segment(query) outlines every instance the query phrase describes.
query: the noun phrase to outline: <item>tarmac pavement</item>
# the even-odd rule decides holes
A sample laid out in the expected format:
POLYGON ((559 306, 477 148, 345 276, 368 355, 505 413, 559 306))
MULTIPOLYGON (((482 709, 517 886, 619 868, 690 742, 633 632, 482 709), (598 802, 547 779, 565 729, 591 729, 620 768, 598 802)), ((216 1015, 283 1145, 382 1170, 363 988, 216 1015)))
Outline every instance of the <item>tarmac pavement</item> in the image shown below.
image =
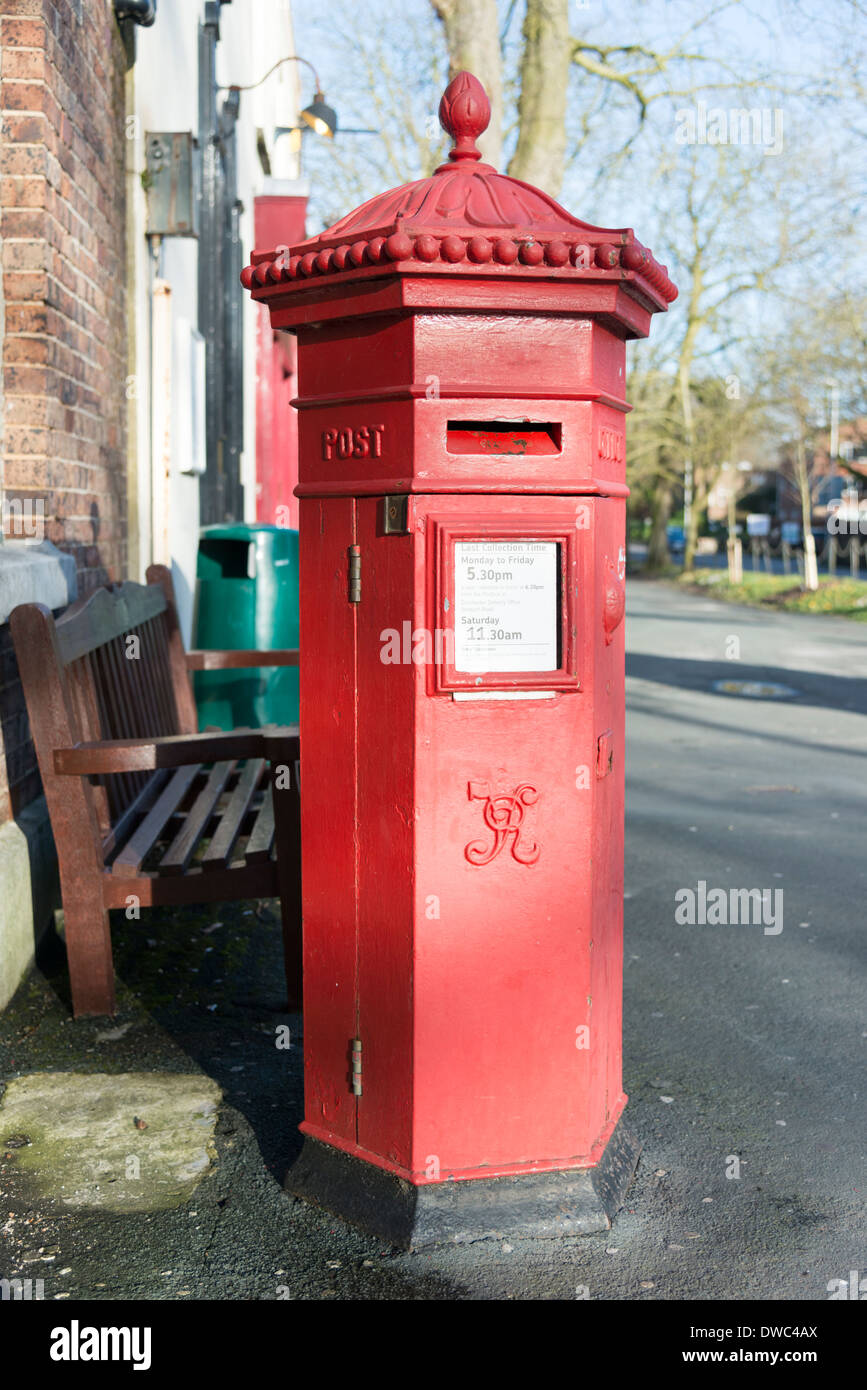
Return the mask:
POLYGON ((735 607, 640 579, 629 581, 624 1072, 628 1123, 644 1143, 638 1173, 612 1229, 604 1235, 544 1241, 499 1240, 410 1254, 398 1252, 283 1194, 281 1179, 300 1142, 302 1021, 280 1012, 281 948, 276 912, 245 903, 218 910, 159 911, 113 925, 121 999, 117 1020, 70 1021, 62 952, 50 950, 0 1020, 0 1079, 46 1071, 205 1073, 224 1090, 215 1135, 217 1162, 187 1201, 156 1211, 66 1210, 45 1200, 8 1147, 0 1107, 0 1276, 43 1279, 46 1299, 399 1300, 827 1300, 829 1281, 867 1273, 864 1210, 865 963, 863 893, 867 893, 864 810, 867 733, 867 635, 863 626, 836 619, 735 607), (782 924, 708 925, 676 921, 677 903, 705 888, 782 890, 782 924), (749 698, 711 689, 721 679, 782 683, 798 692, 788 699, 749 698), (276 1048, 277 1029, 289 1027, 292 1047, 276 1048))

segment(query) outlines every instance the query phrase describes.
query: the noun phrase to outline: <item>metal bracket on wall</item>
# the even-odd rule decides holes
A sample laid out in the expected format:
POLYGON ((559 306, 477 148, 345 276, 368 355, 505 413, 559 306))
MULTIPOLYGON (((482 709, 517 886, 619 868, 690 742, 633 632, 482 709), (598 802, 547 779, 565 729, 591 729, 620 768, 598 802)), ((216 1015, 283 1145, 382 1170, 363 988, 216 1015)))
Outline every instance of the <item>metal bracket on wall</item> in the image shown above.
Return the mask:
POLYGON ((198 172, 198 142, 192 132, 147 132, 145 138, 147 210, 147 235, 198 237, 198 205, 196 195, 198 172))
POLYGON ((408 534, 408 494, 394 494, 383 497, 382 520, 382 530, 385 535, 402 534, 408 534))
POLYGON ((597 738, 597 754, 596 775, 600 780, 613 771, 614 761, 613 732, 608 729, 597 738))

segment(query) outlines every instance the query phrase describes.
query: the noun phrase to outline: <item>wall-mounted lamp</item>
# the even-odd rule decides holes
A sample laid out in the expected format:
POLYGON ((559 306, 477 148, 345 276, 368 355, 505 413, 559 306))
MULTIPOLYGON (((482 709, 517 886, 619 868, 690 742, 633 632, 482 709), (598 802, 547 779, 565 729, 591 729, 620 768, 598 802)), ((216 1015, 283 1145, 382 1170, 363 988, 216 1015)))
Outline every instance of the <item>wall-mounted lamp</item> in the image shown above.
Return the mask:
POLYGON ((325 102, 324 95, 321 90, 316 90, 313 102, 300 113, 301 120, 318 135, 328 138, 333 138, 337 130, 337 116, 335 110, 325 102))
MULTIPOLYGON (((219 89, 229 91, 230 99, 234 98, 236 113, 238 98, 235 94, 254 89, 262 85, 273 72, 283 64, 289 62, 299 62, 310 68, 314 78, 315 85, 314 100, 300 112, 300 119, 304 124, 300 126, 275 128, 275 136, 310 129, 320 136, 331 139, 336 135, 338 128, 338 120, 336 110, 326 102, 324 92, 315 69, 309 61, 297 55, 289 55, 277 61, 256 83, 244 86, 233 84, 219 89)), ((364 128, 341 128, 341 134, 378 134, 376 130, 364 128)))
POLYGON ((157 0, 114 0, 114 7, 115 15, 118 20, 129 19, 140 26, 149 27, 155 22, 157 5, 157 0))
MULTIPOLYGON (((322 87, 315 69, 309 61, 297 55, 288 55, 277 61, 257 82, 243 86, 234 83, 220 90, 228 90, 230 98, 239 92, 252 90, 262 85, 272 73, 285 63, 290 62, 302 63, 309 68, 313 74, 315 85, 314 101, 299 114, 306 126, 322 136, 332 139, 336 132, 338 123, 335 109, 327 104, 322 87)), ((296 128, 282 128, 280 134, 283 130, 296 128)))

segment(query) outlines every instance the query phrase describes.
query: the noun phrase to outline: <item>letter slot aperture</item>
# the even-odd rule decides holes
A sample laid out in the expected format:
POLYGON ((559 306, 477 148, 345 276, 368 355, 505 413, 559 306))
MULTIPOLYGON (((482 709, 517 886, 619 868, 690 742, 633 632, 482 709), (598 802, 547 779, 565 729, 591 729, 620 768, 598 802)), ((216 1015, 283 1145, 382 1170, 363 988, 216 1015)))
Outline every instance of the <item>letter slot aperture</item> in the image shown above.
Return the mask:
POLYGON ((538 456, 560 454, 563 427, 558 423, 452 420, 447 421, 447 452, 454 455, 465 454, 487 454, 493 456, 538 456))

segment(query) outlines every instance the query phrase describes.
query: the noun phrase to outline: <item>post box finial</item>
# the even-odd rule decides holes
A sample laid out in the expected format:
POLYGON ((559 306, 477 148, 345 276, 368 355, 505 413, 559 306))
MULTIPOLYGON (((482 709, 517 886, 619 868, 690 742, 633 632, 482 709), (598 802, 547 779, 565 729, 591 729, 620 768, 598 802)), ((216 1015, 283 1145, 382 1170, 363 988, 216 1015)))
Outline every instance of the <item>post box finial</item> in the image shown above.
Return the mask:
POLYGON ((482 157, 475 142, 488 126, 491 118, 491 106, 483 85, 474 75, 467 71, 461 71, 451 80, 442 97, 439 108, 439 120, 442 127, 455 143, 448 156, 451 161, 478 161, 482 157))
MULTIPOLYGON (((481 81, 469 71, 459 71, 449 83, 439 104, 439 121, 453 143, 447 158, 430 176, 375 195, 323 231, 294 245, 255 250, 240 279, 256 300, 270 304, 275 328, 288 326, 292 294, 300 293, 299 311, 312 311, 311 287, 320 282, 326 295, 341 281, 405 274, 431 276, 442 272, 453 282, 462 276, 550 280, 605 283, 616 292, 618 305, 625 297, 639 303, 642 315, 662 311, 678 294, 665 269, 635 237, 631 228, 602 228, 573 217, 549 195, 527 183, 501 173, 485 161, 475 142, 490 125, 491 105, 481 81)), ((638 332, 632 316, 622 319, 632 332, 638 332)))

